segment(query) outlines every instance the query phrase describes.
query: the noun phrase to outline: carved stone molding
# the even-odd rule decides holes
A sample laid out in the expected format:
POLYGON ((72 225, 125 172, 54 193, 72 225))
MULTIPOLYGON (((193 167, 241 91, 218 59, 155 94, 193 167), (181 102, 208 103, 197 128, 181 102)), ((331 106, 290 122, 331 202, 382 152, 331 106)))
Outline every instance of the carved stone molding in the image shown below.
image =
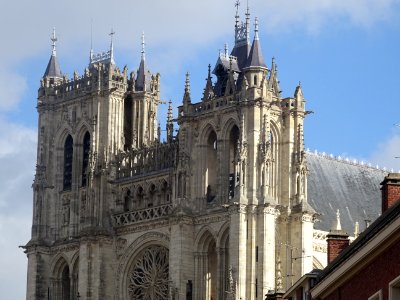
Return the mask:
POLYGON ((200 217, 194 219, 193 223, 196 225, 204 224, 215 223, 228 220, 229 219, 229 215, 228 213, 224 213, 224 214, 213 215, 209 215, 200 217))

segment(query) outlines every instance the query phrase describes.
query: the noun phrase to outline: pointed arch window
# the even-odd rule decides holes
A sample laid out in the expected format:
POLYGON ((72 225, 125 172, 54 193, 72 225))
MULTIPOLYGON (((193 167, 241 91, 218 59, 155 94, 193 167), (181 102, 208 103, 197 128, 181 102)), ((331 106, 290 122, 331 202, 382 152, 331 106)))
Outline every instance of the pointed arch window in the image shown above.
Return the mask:
POLYGON ((69 135, 68 135, 65 141, 64 148, 64 164, 63 185, 63 189, 66 190, 70 190, 72 185, 72 172, 73 152, 73 138, 69 135))
POLYGON ((83 151, 82 170, 82 181, 81 183, 82 187, 86 187, 87 186, 88 174, 89 157, 90 149, 90 136, 89 132, 86 132, 84 136, 83 143, 83 151))
POLYGON ((238 154, 237 152, 239 140, 239 129, 236 125, 231 129, 229 137, 229 157, 228 155, 229 163, 229 199, 232 199, 234 196, 235 187, 239 184, 239 171, 237 168, 237 164, 238 154))
POLYGON ((207 142, 206 159, 206 187, 206 198, 208 203, 212 202, 216 196, 217 170, 217 138, 216 133, 213 131, 209 134, 207 142))

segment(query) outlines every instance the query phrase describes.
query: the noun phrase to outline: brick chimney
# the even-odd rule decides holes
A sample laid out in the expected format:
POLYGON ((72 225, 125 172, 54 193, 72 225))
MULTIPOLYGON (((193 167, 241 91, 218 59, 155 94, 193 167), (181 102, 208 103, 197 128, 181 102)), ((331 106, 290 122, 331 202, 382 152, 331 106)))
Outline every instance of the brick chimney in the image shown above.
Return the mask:
POLYGON ((380 184, 382 185, 381 189, 382 193, 382 213, 383 213, 400 199, 400 173, 389 173, 384 179, 384 181, 380 184))
POLYGON ((349 238, 348 240, 349 235, 343 230, 342 231, 340 220, 340 214, 339 210, 337 210, 336 219, 336 223, 335 221, 332 227, 332 228, 327 236, 328 251, 327 256, 328 264, 332 262, 349 244, 349 238))

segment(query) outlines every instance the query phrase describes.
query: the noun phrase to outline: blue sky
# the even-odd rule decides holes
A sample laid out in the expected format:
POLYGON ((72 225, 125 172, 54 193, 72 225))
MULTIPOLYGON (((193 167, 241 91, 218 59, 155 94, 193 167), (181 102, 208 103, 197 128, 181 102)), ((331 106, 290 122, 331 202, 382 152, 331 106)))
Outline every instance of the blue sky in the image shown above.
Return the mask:
MULTIPOLYGON (((25 293, 26 259, 21 249, 16 248, 29 240, 31 220, 32 192, 30 187, 33 179, 36 153, 36 97, 40 79, 44 72, 51 52, 50 39, 52 28, 56 27, 58 38, 57 55, 63 72, 71 77, 75 69, 82 75, 89 58, 91 23, 93 28, 93 47, 95 52, 107 50, 110 42, 108 34, 112 27, 116 33, 114 41, 116 63, 122 68, 126 64, 130 70, 137 70, 140 58, 140 42, 142 30, 146 36, 146 58, 151 71, 161 73, 161 94, 163 99, 171 99, 176 107, 181 102, 186 70, 191 73, 192 101, 198 101, 204 88, 208 64, 215 65, 219 49, 223 49, 226 41, 232 48, 235 7, 233 0, 171 1, 156 0, 150 1, 63 1, 39 1, 18 1, 3 3, 0 13, 0 26, 2 41, 0 67, 0 162, 2 167, 0 173, 0 289, 5 299, 23 299, 25 293)), ((292 96, 297 84, 301 81, 308 109, 315 112, 306 118, 305 143, 311 149, 367 161, 390 168, 400 169, 400 160, 393 158, 400 155, 400 128, 393 125, 400 122, 399 108, 400 66, 400 0, 283 0, 279 1, 249 0, 252 22, 256 15, 260 21, 260 36, 265 59, 269 67, 272 56, 276 57, 283 96, 292 96)), ((167 107, 163 106, 159 111, 160 121, 164 122, 167 107)), ((242 0, 241 13, 243 18, 246 0, 242 0)))

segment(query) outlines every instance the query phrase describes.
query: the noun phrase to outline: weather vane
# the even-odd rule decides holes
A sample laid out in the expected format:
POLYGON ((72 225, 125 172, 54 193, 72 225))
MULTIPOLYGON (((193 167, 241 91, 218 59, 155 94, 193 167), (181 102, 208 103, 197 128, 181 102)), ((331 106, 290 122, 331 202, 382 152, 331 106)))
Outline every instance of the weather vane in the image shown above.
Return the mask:
POLYGON ((111 43, 113 39, 113 36, 115 33, 113 29, 111 27, 111 32, 109 34, 111 38, 111 43))

